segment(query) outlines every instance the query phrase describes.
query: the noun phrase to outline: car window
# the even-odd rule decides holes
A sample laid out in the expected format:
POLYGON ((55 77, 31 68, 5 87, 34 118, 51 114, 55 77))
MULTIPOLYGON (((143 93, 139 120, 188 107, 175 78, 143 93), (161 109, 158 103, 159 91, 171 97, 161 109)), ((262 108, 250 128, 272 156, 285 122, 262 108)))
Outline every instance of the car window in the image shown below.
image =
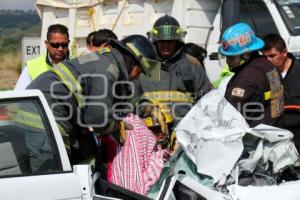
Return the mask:
POLYGON ((244 22, 247 23, 252 26, 256 33, 259 37, 263 37, 267 35, 267 34, 274 33, 279 34, 273 19, 268 10, 265 4, 262 0, 241 0, 240 3, 240 22, 244 22))
POLYGON ((41 108, 40 103, 37 99, 29 99, 27 100, 10 100, 0 101, 0 176, 25 175, 52 173, 62 171, 62 168, 57 148, 53 138, 54 138, 44 112, 41 108))

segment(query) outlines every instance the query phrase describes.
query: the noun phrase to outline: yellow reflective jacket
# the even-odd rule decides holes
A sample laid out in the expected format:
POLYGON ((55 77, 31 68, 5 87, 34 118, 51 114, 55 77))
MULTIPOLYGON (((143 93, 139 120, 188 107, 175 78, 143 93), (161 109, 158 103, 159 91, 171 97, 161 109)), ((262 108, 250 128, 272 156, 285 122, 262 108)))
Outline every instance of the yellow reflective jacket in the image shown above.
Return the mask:
POLYGON ((26 62, 26 66, 31 79, 32 80, 36 79, 38 76, 47 71, 51 68, 51 65, 46 62, 46 54, 44 54, 36 58, 30 60, 26 62))

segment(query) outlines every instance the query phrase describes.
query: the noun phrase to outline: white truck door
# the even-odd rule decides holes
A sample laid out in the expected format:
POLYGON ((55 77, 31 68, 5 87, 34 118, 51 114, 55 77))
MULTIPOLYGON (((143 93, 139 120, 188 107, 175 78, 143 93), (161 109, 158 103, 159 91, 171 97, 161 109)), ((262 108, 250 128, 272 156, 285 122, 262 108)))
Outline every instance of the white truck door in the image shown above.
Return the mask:
POLYGON ((19 199, 28 199, 32 200, 37 199, 82 199, 79 181, 75 174, 72 171, 63 142, 53 116, 47 103, 41 92, 32 90, 14 92, 14 91, 0 92, 0 189, 0 199, 4 200, 19 199))

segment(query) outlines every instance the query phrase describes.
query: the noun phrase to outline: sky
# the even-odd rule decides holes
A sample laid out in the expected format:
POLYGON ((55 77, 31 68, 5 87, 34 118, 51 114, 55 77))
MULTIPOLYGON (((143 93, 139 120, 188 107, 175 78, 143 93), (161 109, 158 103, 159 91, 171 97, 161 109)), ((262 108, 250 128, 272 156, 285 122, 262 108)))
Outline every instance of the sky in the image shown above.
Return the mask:
POLYGON ((34 3, 38 0, 0 0, 0 10, 3 9, 20 10, 25 10, 34 9, 34 3))

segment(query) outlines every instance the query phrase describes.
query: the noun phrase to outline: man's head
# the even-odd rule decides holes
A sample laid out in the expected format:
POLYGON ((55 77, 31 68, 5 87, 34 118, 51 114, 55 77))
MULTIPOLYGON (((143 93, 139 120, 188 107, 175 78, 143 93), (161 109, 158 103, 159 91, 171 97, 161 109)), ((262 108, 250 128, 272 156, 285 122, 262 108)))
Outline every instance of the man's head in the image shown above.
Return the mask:
POLYGON ((186 43, 183 48, 184 52, 194 57, 204 66, 204 60, 207 56, 207 52, 204 48, 193 43, 186 43))
POLYGON ((97 31, 96 31, 92 40, 92 46, 91 51, 97 51, 102 48, 111 48, 110 44, 108 43, 109 39, 113 39, 117 40, 118 39, 116 35, 112 30, 106 29, 101 29, 97 31))
POLYGON ((55 24, 48 27, 47 38, 45 42, 46 47, 52 62, 56 64, 63 60, 67 57, 69 49, 68 50, 69 42, 69 37, 68 28, 63 25, 59 24, 55 24))
POLYGON ((47 38, 47 40, 45 42, 46 47, 50 57, 53 63, 57 64, 59 62, 63 60, 67 57, 68 52, 69 38, 68 28, 63 25, 59 24, 55 24, 48 27, 47 38))
POLYGON ((228 65, 230 68, 234 68, 240 66, 251 58, 251 53, 256 52, 264 46, 264 42, 254 34, 254 32, 251 27, 247 24, 243 23, 239 23, 230 27, 226 30, 225 31, 222 36, 222 45, 219 50, 222 55, 226 56, 228 65))
POLYGON ((97 31, 92 31, 94 32, 89 33, 86 39, 86 45, 88 50, 92 51, 93 43, 93 39, 96 32, 97 31))
POLYGON ((265 45, 263 49, 262 50, 263 55, 265 55, 268 59, 270 61, 277 67, 280 72, 282 72, 284 68, 285 63, 288 57, 288 53, 285 42, 279 35, 275 34, 269 34, 263 38, 265 45))
POLYGON ((159 54, 161 58, 166 59, 168 59, 172 57, 184 42, 183 40, 186 33, 180 26, 179 22, 174 18, 170 16, 166 15, 156 20, 151 31, 147 33, 151 40, 156 46, 159 54))
POLYGON ((123 56, 126 58, 125 61, 127 64, 130 80, 136 79, 140 74, 142 72, 151 79, 155 80, 159 80, 160 76, 160 62, 156 61, 158 57, 154 47, 150 41, 145 37, 141 35, 131 35, 126 37, 119 42, 115 40, 111 40, 113 41, 112 45, 114 45, 123 52, 123 56))

